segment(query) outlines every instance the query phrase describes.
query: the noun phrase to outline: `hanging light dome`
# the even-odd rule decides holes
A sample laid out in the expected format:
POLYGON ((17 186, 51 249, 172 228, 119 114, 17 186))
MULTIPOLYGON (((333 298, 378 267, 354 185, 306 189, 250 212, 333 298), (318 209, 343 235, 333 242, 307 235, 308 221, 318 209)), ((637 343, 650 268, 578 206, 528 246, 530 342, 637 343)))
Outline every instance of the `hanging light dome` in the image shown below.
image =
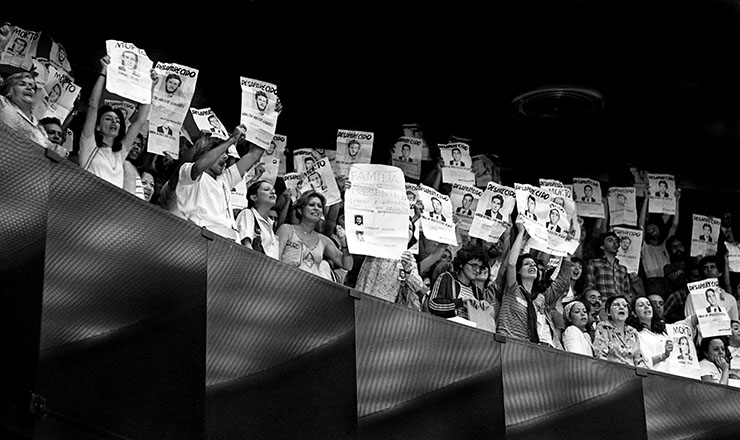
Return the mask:
POLYGON ((604 99, 600 92, 593 89, 571 86, 552 86, 540 88, 521 94, 512 100, 512 108, 514 115, 520 118, 534 120, 562 120, 594 114, 602 110, 604 106, 604 99))

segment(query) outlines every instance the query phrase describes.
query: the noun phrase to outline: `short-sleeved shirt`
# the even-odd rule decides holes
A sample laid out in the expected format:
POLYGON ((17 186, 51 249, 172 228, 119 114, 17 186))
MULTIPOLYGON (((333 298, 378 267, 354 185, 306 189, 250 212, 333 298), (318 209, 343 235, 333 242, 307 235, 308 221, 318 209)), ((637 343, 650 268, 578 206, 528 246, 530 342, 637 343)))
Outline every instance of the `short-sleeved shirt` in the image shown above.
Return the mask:
POLYGON ((96 142, 94 136, 89 137, 82 135, 80 138, 80 165, 86 170, 120 188, 124 188, 125 175, 124 166, 125 157, 123 155, 123 149, 115 152, 109 147, 98 147, 96 142))
POLYGON ((236 222, 239 235, 237 241, 242 242, 246 237, 253 241, 256 237, 255 228, 255 218, 260 230, 261 243, 267 256, 277 260, 279 259, 279 242, 273 230, 273 219, 264 219, 254 208, 248 208, 241 211, 237 217, 236 222))
POLYGON ((190 162, 182 165, 179 172, 179 180, 176 190, 178 208, 187 219, 220 235, 236 241, 238 237, 238 232, 230 200, 231 189, 241 180, 241 176, 235 164, 226 168, 223 173, 215 178, 204 172, 195 181, 191 177, 191 171, 194 163, 190 162))
POLYGON ((6 97, 0 95, 0 124, 4 131, 12 132, 29 138, 35 143, 45 148, 49 148, 52 145, 44 129, 40 125, 38 120, 32 116, 30 118, 6 97))

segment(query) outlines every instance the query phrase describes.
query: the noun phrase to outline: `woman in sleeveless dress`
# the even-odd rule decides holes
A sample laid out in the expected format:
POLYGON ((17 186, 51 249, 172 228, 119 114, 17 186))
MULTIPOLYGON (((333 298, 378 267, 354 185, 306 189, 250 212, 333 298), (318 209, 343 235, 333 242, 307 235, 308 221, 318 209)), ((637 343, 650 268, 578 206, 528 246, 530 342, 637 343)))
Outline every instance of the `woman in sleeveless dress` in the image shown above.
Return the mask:
POLYGON ((300 196, 294 206, 296 217, 299 221, 298 225, 283 224, 278 228, 277 233, 279 244, 279 253, 281 261, 327 279, 332 279, 325 275, 325 271, 320 271, 320 265, 323 259, 331 259, 336 266, 351 271, 353 261, 347 247, 346 236, 340 239, 341 251, 330 238, 316 231, 316 225, 320 221, 325 203, 324 196, 314 191, 308 191, 300 196))

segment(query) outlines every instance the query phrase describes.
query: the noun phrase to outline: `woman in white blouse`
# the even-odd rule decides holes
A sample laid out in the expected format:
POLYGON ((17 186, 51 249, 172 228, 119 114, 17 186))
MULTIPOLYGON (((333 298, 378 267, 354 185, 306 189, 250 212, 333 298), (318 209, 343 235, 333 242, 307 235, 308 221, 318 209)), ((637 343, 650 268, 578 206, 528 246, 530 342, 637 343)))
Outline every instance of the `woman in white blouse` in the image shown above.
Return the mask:
POLYGON ((578 301, 572 301, 565 305, 563 315, 568 325, 563 335, 563 346, 565 351, 582 354, 588 356, 593 356, 592 342, 589 334, 586 328, 588 322, 589 312, 585 303, 578 301))

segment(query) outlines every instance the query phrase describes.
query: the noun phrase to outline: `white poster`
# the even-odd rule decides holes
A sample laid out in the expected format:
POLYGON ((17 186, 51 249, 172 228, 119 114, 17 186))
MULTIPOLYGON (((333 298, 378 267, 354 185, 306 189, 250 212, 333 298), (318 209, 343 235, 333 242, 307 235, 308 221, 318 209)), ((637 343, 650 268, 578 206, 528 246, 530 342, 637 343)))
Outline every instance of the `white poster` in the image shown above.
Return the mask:
POLYGON ((326 205, 331 206, 341 201, 341 195, 336 181, 335 176, 328 159, 323 158, 315 162, 313 166, 307 169, 303 174, 303 192, 310 188, 323 195, 326 199, 326 205))
POLYGON ((80 92, 80 87, 73 83, 71 78, 62 72, 58 71, 54 66, 49 66, 47 72, 47 80, 45 86, 40 90, 41 98, 34 103, 33 114, 38 120, 47 117, 56 117, 63 123, 74 107, 74 104, 80 92))
POLYGON ((692 228, 690 255, 691 257, 698 256, 706 256, 715 255, 717 252, 721 221, 720 219, 715 217, 692 214, 693 221, 692 228))
POLYGON ((241 109, 241 117, 240 122, 247 127, 246 140, 266 150, 268 149, 275 133, 278 114, 275 108, 277 97, 277 86, 273 84, 249 78, 241 77, 240 82, 242 92, 241 109))
POLYGON ((289 172, 291 173, 286 173, 283 177, 286 187, 286 191, 288 191, 290 195, 292 202, 295 203, 298 199, 302 193, 303 185, 302 174, 295 172, 289 172))
POLYGON ((673 342, 673 349, 670 353, 669 357, 665 360, 666 364, 666 372, 672 374, 695 379, 700 379, 701 371, 695 346, 693 340, 694 337, 692 327, 681 324, 666 324, 666 332, 673 342))
POLYGON ((110 92, 142 104, 151 104, 151 97, 152 79, 150 73, 153 64, 143 49, 139 49, 134 44, 113 40, 106 40, 107 53, 110 57, 110 63, 107 68, 106 89, 110 92))
POLYGON ((421 139, 402 137, 395 143, 392 155, 392 165, 401 169, 406 177, 413 179, 419 180, 421 171, 422 143, 421 139))
POLYGON ((573 254, 576 250, 580 242, 581 230, 580 226, 578 222, 576 205, 573 199, 573 191, 571 185, 566 185, 559 181, 550 179, 540 179, 540 187, 548 192, 551 196, 551 201, 564 209, 567 227, 564 231, 566 232, 566 236, 562 241, 559 233, 549 234, 549 239, 552 243, 548 244, 547 249, 556 249, 556 255, 563 256, 566 254, 573 254))
POLYGON ((526 229, 533 238, 542 243, 548 243, 549 239, 548 231, 545 225, 549 222, 550 206, 552 196, 548 191, 528 184, 521 184, 515 183, 515 189, 517 204, 518 217, 522 222, 526 229))
POLYGON ((572 244, 574 240, 570 240, 569 233, 570 225, 565 210, 561 204, 553 202, 551 196, 550 201, 547 205, 548 210, 545 225, 546 240, 541 240, 537 237, 533 236, 529 243, 532 248, 537 249, 552 255, 561 257, 572 252, 572 244))
POLYGON ((602 194, 599 182, 593 179, 585 178, 577 178, 573 177, 573 188, 577 209, 577 214, 582 217, 604 218, 605 214, 602 198, 602 194))
POLYGON ((656 174, 648 173, 649 208, 647 212, 652 213, 667 214, 671 215, 675 214, 676 201, 675 198, 675 179, 673 175, 665 174, 656 174))
POLYGON ((507 187, 499 184, 493 181, 489 181, 478 203, 475 215, 472 221, 469 233, 470 237, 476 237, 492 243, 496 242, 511 224, 511 214, 516 204, 515 192, 513 188, 507 187))
POLYGON ((643 234, 642 230, 631 229, 620 227, 616 227, 612 229, 618 236, 620 240, 620 246, 617 253, 617 257, 620 263, 621 264, 627 267, 629 273, 638 273, 640 262, 643 234))
POLYGON ((49 62, 58 70, 62 72, 69 77, 71 73, 71 65, 68 58, 66 51, 62 45, 52 40, 52 43, 49 54, 49 62))
POLYGON ((719 335, 728 335, 731 333, 730 320, 726 310, 719 304, 719 284, 717 278, 709 278, 704 280, 691 283, 686 283, 690 293, 690 299, 694 308, 698 321, 698 327, 703 338, 719 335))
POLYGON ((36 55, 36 51, 40 36, 40 32, 29 31, 15 26, 11 26, 10 34, 5 48, 0 55, 0 65, 10 65, 25 70, 30 70, 33 65, 32 58, 36 55))
POLYGON ((199 130, 203 131, 210 132, 213 137, 225 140, 229 138, 229 132, 210 107, 201 109, 191 108, 190 109, 194 122, 199 130))
POLYGON ((625 225, 626 226, 637 226, 636 188, 632 187, 611 187, 608 191, 609 212, 610 222, 609 226, 625 225))
POLYGON ((452 217, 452 206, 449 197, 438 192, 432 188, 424 185, 419 185, 418 198, 421 203, 419 206, 423 206, 422 217, 422 227, 425 237, 430 240, 455 246, 457 246, 457 242, 454 223, 452 217))
POLYGON ((155 154, 162 155, 166 152, 174 158, 179 158, 179 138, 182 125, 189 110, 189 106, 195 91, 199 70, 173 63, 166 63, 158 62, 154 70, 160 78, 153 91, 151 108, 148 119, 148 141, 147 152, 155 154))
POLYGON ((425 140, 423 131, 420 125, 415 123, 411 123, 407 124, 403 124, 403 132, 405 137, 421 139, 422 143, 422 154, 421 161, 428 161, 432 159, 428 146, 425 140))
POLYGON ((474 186, 457 183, 453 183, 450 194, 450 198, 453 208, 453 221, 456 225, 459 231, 469 231, 478 203, 483 191, 474 186))
POLYGON ((398 259, 407 248, 409 240, 409 227, 408 204, 403 173, 399 168, 385 165, 355 164, 349 167, 349 178, 352 184, 345 194, 345 220, 347 241, 350 253, 393 259, 398 259))
POLYGON ((319 151, 311 148, 300 148, 293 151, 294 171, 302 174, 309 168, 313 167, 316 162, 322 158, 322 156, 319 151))
POLYGON ((442 181, 446 183, 459 183, 475 185, 475 175, 472 171, 472 163, 469 146, 465 143, 459 142, 460 143, 442 144, 438 145, 443 162, 442 173, 442 181))
MULTIPOLYGON (((415 214, 414 206, 417 204, 418 198, 418 184, 405 183, 406 195, 408 201, 409 213, 409 218, 413 218, 415 214)), ((420 216, 414 223, 414 244, 408 249, 412 254, 417 255, 419 251, 419 236, 421 227, 420 216)))
POLYGON ((370 132, 344 130, 340 129, 337 134, 336 145, 336 157, 335 161, 338 172, 338 175, 348 175, 349 167, 354 164, 369 164, 371 160, 373 144, 374 134, 370 132))

